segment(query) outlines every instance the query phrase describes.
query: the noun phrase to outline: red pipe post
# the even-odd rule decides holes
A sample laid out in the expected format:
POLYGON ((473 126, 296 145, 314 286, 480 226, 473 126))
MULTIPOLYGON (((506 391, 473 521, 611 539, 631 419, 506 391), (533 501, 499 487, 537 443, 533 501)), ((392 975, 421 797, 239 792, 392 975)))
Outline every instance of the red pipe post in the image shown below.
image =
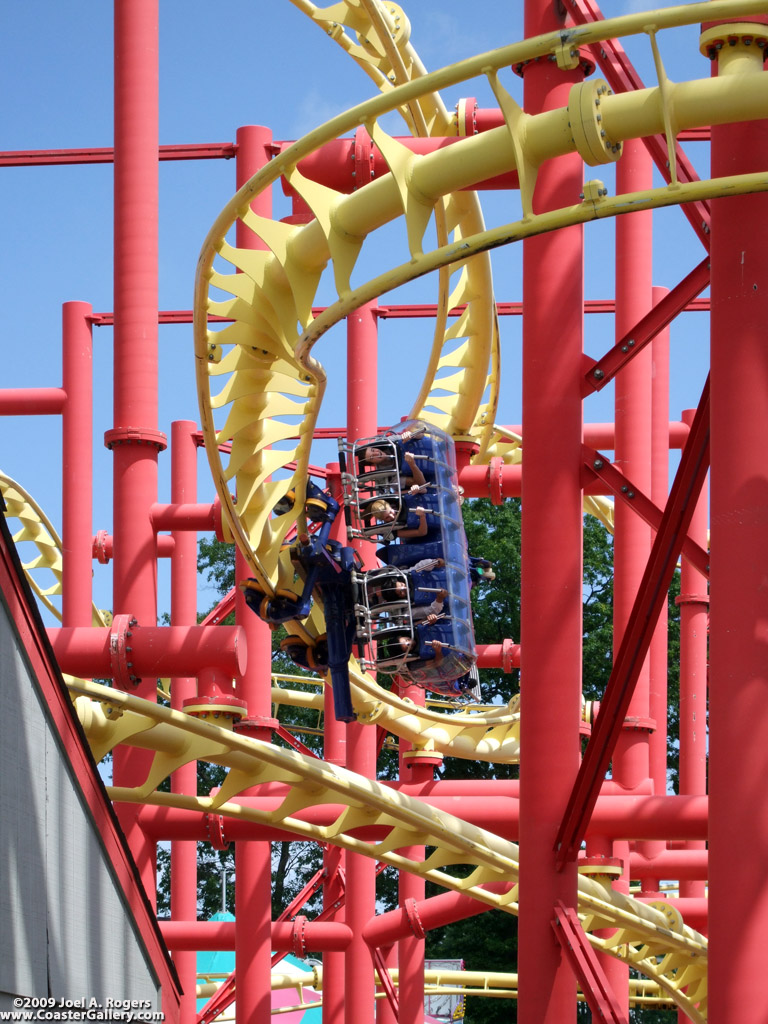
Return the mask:
MULTIPOLYGON (((195 625, 197 618, 197 534, 188 531, 174 533, 174 549, 171 559, 171 625, 184 627, 195 625)), ((197 843, 177 840, 171 843, 170 860, 170 903, 172 920, 191 920, 197 916, 197 843)), ((171 499, 178 505, 195 501, 197 492, 197 447, 195 436, 197 425, 192 421, 175 421, 171 429, 171 499)), ((194 1024, 196 1017, 196 952, 178 949, 173 956, 183 992, 180 1009, 180 1024, 194 1024)), ((192 795, 197 794, 197 761, 190 761, 171 774, 171 792, 192 795)), ((194 696, 196 688, 195 675, 179 676, 172 677, 170 686, 171 706, 178 711, 183 709, 185 701, 194 696)))
MULTIPOLYGON (((651 500, 659 509, 665 506, 669 492, 669 433, 667 427, 669 412, 670 356, 670 339, 669 328, 665 327, 656 336, 651 344, 652 374, 651 408, 651 500)), ((660 613, 658 625, 651 642, 650 659, 649 717, 656 725, 650 737, 650 772, 656 794, 665 795, 667 787, 667 749, 668 651, 668 613, 666 603, 660 613)), ((668 292, 665 288, 653 287, 652 292, 655 307, 662 302, 668 292)))
MULTIPOLYGON (((116 0, 114 7, 115 67, 114 120, 114 427, 104 439, 113 454, 113 509, 114 537, 113 613, 128 613, 144 626, 154 626, 157 620, 155 543, 148 512, 157 497, 157 459, 166 442, 158 427, 158 246, 159 0, 116 0)), ((151 902, 155 903, 155 850, 135 828, 136 808, 122 806, 117 810, 151 902)), ((151 752, 119 747, 114 753, 113 774, 115 785, 132 787, 144 780, 152 758, 151 752)), ((136 690, 141 697, 156 701, 156 676, 141 679, 136 690)))
MULTIPOLYGON (((651 382, 652 350, 647 346, 622 368, 615 381, 615 464, 643 494, 651 494, 651 382)), ((616 219, 616 299, 615 332, 617 340, 623 338, 631 328, 647 314, 651 305, 652 243, 652 210, 628 214, 616 219)), ((616 501, 614 507, 614 653, 618 652, 651 549, 651 528, 624 502, 616 501)), ((630 788, 649 776, 649 662, 646 657, 637 682, 624 726, 616 745, 612 775, 617 782, 630 788)), ((647 190, 652 185, 652 162, 642 140, 627 140, 616 171, 618 193, 647 190)), ((599 960, 624 1015, 629 1015, 628 966, 615 958, 599 955, 599 960)), ((616 890, 629 893, 628 843, 621 841, 613 844, 612 854, 623 862, 623 875, 614 882, 616 890)))
MULTIPOLYGON (((239 1024, 260 1024, 269 1018, 271 1010, 271 849, 268 844, 241 843, 236 852, 236 976, 239 1024)), ((271 633, 267 625, 256 616, 246 604, 243 592, 237 585, 235 603, 236 622, 245 630, 248 647, 248 663, 237 679, 237 695, 247 702, 248 718, 239 723, 237 728, 249 735, 269 742, 272 738, 271 677, 271 633)), ((238 189, 271 159, 272 132, 262 126, 243 126, 237 132, 236 184, 238 189)), ((242 248, 264 248, 263 243, 239 220, 236 235, 237 245, 242 248)), ((266 217, 272 216, 272 190, 266 190, 250 204, 256 214, 266 217)), ((236 584, 249 575, 249 568, 239 549, 236 553, 236 584)))
MULTIPOLYGON (((576 861, 556 870, 554 846, 559 822, 568 803, 569 788, 578 771, 581 704, 582 589, 581 380, 583 369, 583 231, 579 225, 523 241, 523 432, 525 448, 523 467, 521 616, 521 748, 526 752, 521 761, 519 972, 518 1018, 522 1024, 565 1024, 576 1019, 575 979, 551 928, 553 909, 558 900, 571 907, 576 903, 576 861), (541 529, 557 508, 557 530, 541 529)), ((531 62, 524 70, 524 107, 528 115, 567 105, 570 87, 584 78, 580 67, 564 72, 552 61, 531 62)), ((570 195, 575 204, 582 189, 582 160, 576 153, 547 161, 538 169, 533 205, 537 213, 562 206, 570 195)), ((548 0, 525 0, 525 38, 562 28, 565 20, 548 0)))
MULTIPOLYGON (((344 921, 345 915, 346 851, 328 844, 323 853, 323 908, 331 921, 344 921)), ((324 956, 323 997, 323 1014, 326 1021, 343 1021, 344 1013, 346 956, 342 951, 327 951, 324 956)), ((323 758, 326 762, 346 768, 347 748, 347 727, 335 718, 332 688, 324 686, 324 699, 323 758)), ((341 503, 342 489, 339 463, 327 465, 326 483, 332 494, 341 503)), ((331 530, 331 539, 346 544, 346 529, 343 515, 338 515, 331 530)))
MULTIPOLYGON (((400 970, 398 1024, 422 1024, 424 1012, 424 975, 425 933, 421 932, 417 917, 411 916, 411 934, 402 937, 397 944, 397 953, 400 970)), ((420 794, 434 779, 435 768, 442 764, 442 756, 433 752, 415 751, 410 743, 401 739, 399 746, 399 774, 401 779, 407 778, 420 794)), ((401 906, 407 911, 425 898, 425 880, 417 875, 400 870, 398 884, 398 901, 401 906)), ((401 698, 412 700, 416 706, 424 706, 426 695, 424 690, 416 685, 401 685, 401 698)), ((404 848, 403 854, 416 860, 423 861, 425 854, 424 845, 404 848)))
POLYGON ((93 357, 92 330, 89 319, 92 309, 88 303, 70 302, 63 305, 63 382, 66 399, 62 416, 62 623, 69 627, 81 626, 88 627, 92 624, 92 541, 93 475, 92 439, 93 435, 93 357))
MULTIPOLYGON (((711 223, 711 370, 712 380, 710 726, 709 761, 710 799, 710 932, 708 989, 710 1018, 720 1024, 761 1024, 768 1016, 768 987, 765 980, 764 934, 768 911, 768 878, 765 867, 768 850, 768 818, 763 780, 768 772, 768 718, 766 714, 768 590, 765 584, 765 553, 768 548, 768 482, 765 470, 765 449, 768 432, 768 359, 764 329, 768 319, 768 261, 765 257, 765 240, 768 229, 768 194, 758 193, 712 200, 711 223), (734 879, 734 850, 738 850, 738 877, 734 879)), ((768 125, 765 121, 712 127, 711 172, 713 177, 763 171, 768 167, 768 125)), ((763 75, 763 51, 748 45, 739 27, 724 25, 721 34, 735 39, 716 53, 719 76, 763 75)))
MULTIPOLYGON (((346 953, 345 986, 345 1021, 349 1024, 374 1024, 375 977, 371 958, 362 936, 363 928, 375 914, 375 862, 359 855, 349 854, 346 858, 347 888, 345 910, 345 919, 353 931, 353 939, 346 953)), ((377 320, 374 301, 362 306, 347 317, 347 437, 353 439, 375 435, 377 431, 378 345, 377 320)), ((376 731, 355 721, 347 725, 347 767, 365 778, 376 778, 376 731)), ((356 543, 365 561, 372 544, 356 543)))
MULTIPOLYGON (((709 612, 708 582, 705 576, 687 560, 682 558, 680 593, 675 602, 680 606, 679 745, 679 793, 692 795, 705 794, 707 790, 707 699, 709 612)), ((707 548, 707 532, 708 514, 706 493, 702 493, 697 503, 688 533, 703 546, 707 548)), ((680 895, 686 897, 703 897, 705 892, 704 882, 686 882, 681 885, 680 895)), ((704 840, 690 840, 688 849, 705 849, 704 840)), ((693 411, 685 411, 682 418, 692 422, 693 411)))

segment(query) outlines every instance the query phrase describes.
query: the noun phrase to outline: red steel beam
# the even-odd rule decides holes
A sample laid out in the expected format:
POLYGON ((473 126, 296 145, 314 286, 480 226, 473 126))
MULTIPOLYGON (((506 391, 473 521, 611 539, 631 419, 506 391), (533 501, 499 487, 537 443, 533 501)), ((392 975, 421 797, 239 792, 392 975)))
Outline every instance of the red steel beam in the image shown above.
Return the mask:
POLYGON ((696 296, 710 283, 709 258, 708 256, 627 332, 604 357, 593 365, 585 376, 581 392, 584 398, 594 391, 599 391, 613 379, 620 369, 636 356, 649 343, 680 313, 691 308, 696 296))
POLYGON ((638 676, 648 649, 658 615, 666 596, 690 521, 709 466, 710 429, 709 424, 709 379, 707 379, 691 430, 653 546, 595 724, 555 841, 556 865, 559 870, 576 857, 616 744, 638 676))
POLYGON ((555 916, 551 924, 556 936, 579 981, 583 993, 595 1020, 610 1022, 614 1024, 627 1024, 627 1019, 621 1010, 596 954, 587 939, 574 909, 566 906, 559 900, 554 907, 555 916))
POLYGON ((384 959, 381 949, 377 947, 371 950, 375 966, 379 979, 380 984, 384 991, 388 1002, 395 1015, 395 1019, 399 1019, 399 1000, 390 974, 384 959))
MULTIPOLYGON (((705 838, 707 834, 708 800, 706 796, 655 796, 644 794, 623 796, 606 794, 598 798, 589 826, 589 835, 641 841, 648 840, 683 841, 705 838)), ((278 824, 262 824, 239 817, 223 816, 179 808, 142 806, 138 819, 146 834, 154 841, 182 840, 208 842, 214 825, 216 834, 223 830, 226 843, 246 840, 279 841, 305 841, 278 824)), ((396 782, 392 787, 394 792, 410 796, 419 796, 438 814, 458 814, 464 801, 463 817, 471 824, 495 833, 504 839, 516 842, 520 839, 520 806, 518 797, 498 797, 493 795, 491 780, 475 780, 489 783, 476 795, 471 791, 424 793, 410 783, 396 782)), ((343 804, 328 804, 296 812, 297 819, 317 829, 332 826, 344 809, 343 804)), ((284 801, 283 797, 239 797, 237 803, 247 811, 253 809, 267 814, 273 811, 284 801)), ((356 838, 369 843, 380 842, 387 834, 387 825, 369 825, 356 830, 356 838)))
MULTIPOLYGON (((85 164, 101 164, 114 162, 114 149, 110 147, 88 147, 90 148, 21 151, 0 151, 0 166, 39 166, 85 164)), ((158 147, 158 160, 230 159, 236 155, 236 147, 234 143, 221 143, 177 145, 162 145, 158 147)))
MULTIPOLYGON (((380 319, 423 318, 435 318, 437 314, 437 304, 418 304, 378 305, 373 312, 380 319)), ((165 325, 193 323, 193 310, 161 310, 158 314, 158 323, 165 325)), ((584 314, 615 313, 615 299, 594 299, 584 301, 584 314)), ((699 298, 692 297, 687 303, 676 310, 673 316, 680 312, 708 312, 710 308, 709 297, 699 298)), ((523 311, 522 301, 496 302, 496 310, 500 316, 521 316, 523 311)), ((99 312, 89 315, 88 320, 95 326, 113 326, 115 315, 111 312, 99 312)), ((461 316, 466 310, 466 303, 451 308, 448 312, 448 316, 461 316)), ((231 318, 209 315, 209 322, 233 322, 231 318)), ((325 307, 312 307, 313 316, 318 316, 324 311, 325 307)), ((677 287, 682 288, 687 278, 677 287)), ((698 290, 706 287, 706 282, 698 290)))
MULTIPOLYGON (((395 306, 380 305, 377 309, 377 314, 381 319, 394 318, 434 318, 437 314, 437 306, 433 304, 403 304, 395 306)), ((615 299, 585 299, 584 304, 584 314, 602 314, 615 312, 615 299)), ((523 303, 518 301, 496 302, 496 310, 499 316, 520 316, 523 312, 523 303)), ((683 307, 677 310, 675 314, 684 311, 709 311, 709 297, 700 299, 693 298, 683 307)), ((460 316, 466 309, 466 305, 458 305, 448 310, 448 316, 460 316)))
MULTIPOLYGON (((309 921, 305 919, 301 922, 271 922, 271 949, 292 952, 298 944, 314 951, 326 949, 346 949, 352 938, 350 927, 342 923, 309 921)), ((162 936, 170 950, 231 950, 235 948, 235 921, 176 921, 168 920, 159 922, 162 936)))
MULTIPOLYGON (((654 531, 658 531, 663 517, 663 511, 644 494, 634 486, 630 480, 604 455, 585 445, 583 449, 585 467, 606 484, 606 490, 633 509, 654 531)), ((709 573, 709 553, 690 537, 686 535, 682 543, 682 555, 706 577, 709 573)))
MULTIPOLYGON (((115 150, 111 147, 86 147, 81 148, 8 151, 0 151, 0 167, 41 166, 113 163, 115 150)), ((169 144, 158 146, 158 157, 160 161, 185 160, 231 159, 236 156, 238 145, 234 142, 169 144)), ((678 138, 689 141, 708 141, 710 137, 709 128, 685 129, 678 138)), ((485 130, 504 124, 501 112, 495 112, 496 116, 489 117, 484 125, 485 130)), ((273 149, 278 152, 292 144, 288 141, 274 143, 273 149)), ((456 140, 444 138, 438 143, 433 142, 434 148, 456 140)), ((426 150, 431 140, 418 140, 422 148, 426 150)), ((399 141, 406 143, 416 141, 404 136, 399 141)))

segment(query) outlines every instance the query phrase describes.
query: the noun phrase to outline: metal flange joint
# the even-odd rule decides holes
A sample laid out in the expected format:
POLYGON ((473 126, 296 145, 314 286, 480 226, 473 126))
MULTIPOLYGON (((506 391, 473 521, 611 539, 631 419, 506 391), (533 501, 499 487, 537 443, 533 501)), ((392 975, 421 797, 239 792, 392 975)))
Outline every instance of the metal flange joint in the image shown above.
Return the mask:
POLYGON ((601 107, 603 99, 613 94, 603 79, 591 79, 574 85, 569 92, 568 113, 569 123, 575 148, 587 165, 594 166, 616 162, 622 156, 623 141, 611 139, 604 128, 601 107))

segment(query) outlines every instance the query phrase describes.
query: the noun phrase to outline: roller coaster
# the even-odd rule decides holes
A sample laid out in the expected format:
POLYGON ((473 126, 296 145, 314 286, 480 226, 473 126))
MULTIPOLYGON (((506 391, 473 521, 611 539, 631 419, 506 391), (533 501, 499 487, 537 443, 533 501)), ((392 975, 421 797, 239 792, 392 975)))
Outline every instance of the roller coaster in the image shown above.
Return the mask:
MULTIPOLYGON (((768 1, 716 0, 605 19, 592 1, 525 2, 525 38, 428 73, 416 52, 407 11, 388 0, 342 0, 327 7, 291 0, 327 36, 324 62, 351 58, 376 86, 376 94, 289 144, 274 146, 268 129, 243 129, 238 138, 238 187, 203 240, 194 287, 194 346, 199 422, 174 422, 171 449, 178 461, 169 505, 159 506, 153 472, 166 440, 142 395, 158 359, 128 325, 158 315, 132 288, 148 259, 125 242, 132 210, 123 193, 158 154, 138 128, 149 70, 130 45, 150 32, 153 4, 117 3, 116 140, 115 343, 114 536, 92 533, 65 474, 63 541, 33 498, 34 482, 0 477, 7 513, 28 579, 46 611, 61 621, 48 633, 95 760, 113 755, 112 799, 149 893, 155 892, 155 843, 170 840, 181 893, 161 929, 178 965, 182 1024, 217 1020, 236 999, 237 1021, 260 1022, 269 1017, 276 928, 269 901, 270 840, 287 838, 322 844, 325 911, 313 922, 294 910, 288 949, 320 953, 323 1021, 421 1023, 426 988, 505 989, 525 1023, 576 1020, 577 990, 597 1020, 629 1021, 630 1007, 664 1005, 693 1021, 764 1023, 768 1009, 759 939, 768 912, 762 798, 743 768, 764 763, 765 598, 760 556, 767 538, 761 457, 768 416, 764 345, 768 276, 765 254, 768 178, 768 1), (479 646, 472 631, 470 564, 460 513, 462 498, 487 497, 495 504, 522 493, 521 642, 479 646), (427 371, 400 424, 380 429, 372 396, 376 302, 434 272, 438 291, 427 371), (193 840, 238 847, 236 924, 215 938, 236 951, 236 970, 198 1014, 194 965, 184 951, 207 948, 197 920, 193 840), (583 514, 597 515, 615 536, 614 663, 598 712, 581 699, 583 514), (426 979, 423 946, 427 931, 489 908, 519 916, 519 953, 505 978, 426 979), (663 341, 669 326, 709 286, 711 374, 697 409, 670 424, 663 341), (499 425, 502 338, 491 254, 517 242, 523 250, 522 427, 499 425), (616 220, 616 342, 599 360, 584 356, 584 229, 610 218, 616 220), (311 460, 327 379, 314 345, 346 320, 348 417, 321 486, 311 460), (666 793, 666 661, 662 606, 681 558, 680 793, 666 793), (651 212, 677 206, 705 250, 702 262, 664 292, 651 289, 651 212), (195 625, 195 571, 185 544, 210 531, 237 548, 237 587, 203 623, 195 625), (324 755, 276 746, 275 705, 323 709, 324 755), (675 83, 660 56, 664 32, 700 25, 701 78, 675 83), (521 766, 519 783, 434 780, 443 757, 521 766), (504 706, 479 704, 474 670, 521 666, 523 685, 504 706), (163 530, 171 531, 175 597, 170 626, 157 626, 154 581, 163 530), (317 680, 314 693, 271 678, 270 626, 286 629, 282 649, 317 680), (596 444, 583 423, 582 402, 614 381, 617 420, 596 444), (507 189, 516 218, 487 228, 480 200, 488 187, 507 189), (203 506, 188 499, 198 446, 204 448, 217 498, 203 506), (400 908, 376 913, 376 864, 400 873, 400 908), (93 558, 113 565, 112 612, 93 606, 90 575, 93 558), (376 781, 377 736, 394 736, 401 762, 398 782, 376 781), (647 42, 658 81, 646 88, 621 45, 642 36, 647 42), (467 98, 450 113, 441 93, 476 81, 498 104, 486 111, 467 98), (700 179, 682 146, 696 132, 711 143, 711 177, 700 179), (227 770, 220 789, 197 793, 198 760, 227 770), (292 216, 273 220, 272 191, 279 184, 292 201, 292 216), (667 466, 673 433, 682 451, 670 490, 667 466), (399 255, 379 239, 393 223, 402 229, 399 255), (700 498, 711 465, 711 537, 700 498), (707 676, 711 714, 706 732, 701 675, 707 676), (584 165, 604 175, 584 182, 584 165), (427 690, 447 700, 427 706, 427 690), (427 882, 445 891, 426 899, 427 882), (392 134, 393 115, 408 134, 392 134)), ((77 351, 90 313, 73 303, 65 316, 64 367, 77 379, 77 351)), ((0 411, 18 411, 19 398, 0 391, 0 411)))

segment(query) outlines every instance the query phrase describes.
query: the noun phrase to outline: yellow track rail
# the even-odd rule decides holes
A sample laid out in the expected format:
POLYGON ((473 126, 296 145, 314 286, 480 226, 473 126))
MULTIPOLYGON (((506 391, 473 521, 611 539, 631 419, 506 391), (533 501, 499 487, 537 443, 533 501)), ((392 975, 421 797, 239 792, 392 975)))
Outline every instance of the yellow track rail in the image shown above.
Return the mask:
MULTIPOLYGON (((766 188, 764 174, 682 185, 678 182, 644 193, 609 198, 590 189, 584 202, 536 216, 529 205, 539 163, 569 149, 585 149, 594 164, 590 123, 569 139, 568 120, 600 86, 597 80, 576 87, 570 107, 538 116, 524 115, 497 80, 498 67, 562 49, 560 34, 515 44, 406 83, 341 115, 294 144, 244 186, 217 220, 202 250, 196 292, 196 353, 202 418, 214 477, 233 533, 268 593, 279 584, 278 544, 298 512, 270 519, 273 503, 291 486, 302 496, 310 441, 326 376, 311 354, 315 340, 357 306, 414 277, 458 263, 498 245, 571 224, 711 196, 766 188), (380 129, 378 117, 434 93, 437 87, 465 80, 480 71, 488 77, 507 119, 507 126, 463 142, 461 159, 445 150, 428 157, 413 156, 380 129), (519 222, 468 235, 464 232, 428 253, 421 251, 428 222, 446 195, 504 167, 519 169, 524 216, 519 222), (304 179, 296 168, 301 158, 362 122, 391 167, 391 174, 347 197, 304 179), (350 279, 364 246, 380 225, 404 214, 409 254, 406 262, 353 287, 350 279), (277 180, 283 174, 316 213, 309 225, 291 226, 258 218, 248 209, 250 200, 277 180), (330 259, 338 300, 314 320, 310 312, 317 286, 330 259), (270 249, 266 251, 235 249, 225 239, 235 221, 242 220, 270 249), (299 444, 283 452, 269 447, 296 432, 295 417, 301 417, 299 444), (235 318, 236 324, 219 331, 208 328, 209 312, 235 318), (219 432, 213 428, 213 410, 226 407, 228 418, 219 432), (217 444, 231 436, 234 443, 225 468, 217 444), (297 468, 290 477, 271 481, 269 476, 296 460, 297 468), (237 506, 229 495, 229 480, 238 482, 237 506), (230 296, 222 301, 212 298, 212 287, 230 296), (226 260, 230 273, 217 269, 226 260)), ((709 121, 714 107, 721 120, 764 116, 766 91, 758 75, 735 89, 729 81, 706 80, 644 90, 645 96, 602 97, 603 126, 618 151, 626 123, 634 133, 651 134, 674 122, 680 129, 709 121)), ((634 16, 571 30, 572 46, 647 28, 647 17, 634 16)), ((703 6, 660 11, 663 24, 689 23, 705 15, 703 6)), ((764 9, 766 4, 745 0, 744 12, 764 9)), ((459 375, 464 383, 471 370, 459 375)))
MULTIPOLYGON (((498 321, 493 294, 490 255, 482 252, 463 263, 439 269, 437 312, 432 348, 421 388, 413 404, 408 418, 422 418, 457 436, 469 435, 480 444, 476 458, 481 459, 490 440, 498 402, 500 379, 500 351, 498 321), (449 328, 447 321, 449 309, 465 304, 466 308, 460 319, 449 328)), ((410 26, 406 14, 397 4, 375 0, 339 3, 323 9, 307 0, 291 0, 351 56, 385 95, 396 86, 422 78, 427 72, 410 42, 410 26)), ((396 108, 415 137, 459 136, 457 117, 447 111, 438 91, 429 92, 396 108)), ((483 217, 477 193, 469 191, 444 196, 434 207, 438 242, 444 245, 450 230, 457 236, 483 231, 483 217)))
MULTIPOLYGON (((19 483, 0 471, 0 490, 6 506, 5 520, 16 521, 17 527, 12 536, 23 560, 27 545, 32 545, 37 553, 22 565, 28 582, 39 599, 52 615, 61 621, 61 611, 55 599, 61 599, 62 570, 61 539, 45 513, 34 499, 19 483)), ((91 623, 96 626, 108 625, 111 621, 111 613, 100 610, 94 604, 91 623)))
MULTIPOLYGON (((155 751, 145 782, 136 788, 109 787, 109 796, 115 801, 177 807, 204 813, 213 812, 286 830, 306 839, 332 844, 414 874, 447 889, 467 894, 489 906, 516 915, 518 906, 518 850, 517 845, 403 794, 334 765, 221 729, 173 710, 94 683, 69 682, 77 710, 97 760, 120 743, 155 751), (193 760, 207 760, 228 768, 226 779, 214 797, 159 793, 158 787, 171 772, 193 760), (290 791, 277 809, 268 811, 237 804, 237 797, 248 788, 269 782, 285 783, 290 791), (301 811, 313 806, 333 806, 332 821, 323 827, 302 821, 301 811), (383 838, 373 843, 352 834, 363 826, 383 829, 383 838), (402 852, 412 846, 428 847, 423 862, 402 852), (493 893, 484 886, 502 882, 512 886, 506 894, 493 893), (465 877, 455 877, 450 868, 469 868, 465 877)), ((589 877, 578 877, 578 913, 589 940, 597 948, 630 964, 651 980, 698 1024, 706 1019, 706 939, 685 924, 673 908, 643 904, 589 877), (596 935, 596 931, 616 929, 608 938, 596 935)))
MULTIPOLYGON (((599 180, 587 184, 583 200, 544 214, 534 214, 531 201, 539 166, 548 158, 577 150, 590 165, 618 160, 623 138, 665 133, 672 153, 677 131, 710 123, 768 117, 768 92, 763 75, 673 83, 666 77, 655 47, 656 33, 664 28, 768 10, 767 0, 711 0, 707 3, 614 19, 516 43, 425 75, 401 31, 387 19, 392 4, 340 3, 324 9, 298 3, 367 69, 384 93, 327 122, 291 146, 245 184, 214 223, 200 256, 195 299, 195 347, 201 414, 208 456, 226 521, 266 594, 293 587, 293 567, 279 545, 299 514, 312 438, 326 377, 311 350, 322 335, 361 304, 429 272, 460 266, 469 282, 469 260, 496 247, 559 228, 629 212, 768 188, 768 172, 685 184, 678 181, 646 192, 609 196, 599 180), (544 55, 567 61, 569 50, 605 39, 647 33, 655 52, 660 85, 640 92, 613 97, 598 78, 573 87, 568 107, 538 115, 526 115, 498 81, 499 69, 544 55), (439 89, 485 75, 505 117, 505 125, 428 156, 414 156, 380 128, 381 115, 397 109, 416 130, 447 130, 437 95, 439 89), (347 196, 305 179, 297 168, 302 158, 363 124, 388 163, 390 174, 347 196), (449 213, 457 190, 512 167, 519 172, 523 217, 515 222, 473 232, 449 213), (292 226, 256 217, 248 204, 283 175, 316 216, 309 224, 292 226), (404 222, 404 262, 352 285, 353 271, 377 262, 376 229, 400 217, 404 222), (310 310, 327 267, 338 298, 314 319, 310 310), (261 251, 235 248, 226 240, 239 220, 267 247, 261 251), (299 498, 292 511, 272 517, 274 504, 292 487, 299 498), (437 246, 424 252, 427 228, 434 215, 437 246), (208 323, 211 313, 235 319, 221 330, 208 323), (225 425, 215 429, 214 412, 226 411, 225 425), (599 99, 602 122, 591 119, 594 101, 599 99), (299 432, 299 441, 285 448, 274 447, 299 432), (223 456, 218 445, 232 438, 231 454, 223 456), (394 43, 381 41, 382 22, 394 43), (237 502, 230 495, 232 480, 237 481, 237 502), (357 35, 356 44, 344 30, 345 24, 357 35), (454 229, 448 241, 442 223, 454 229)), ((457 326, 464 338, 447 379, 439 375, 446 366, 445 339, 438 328, 430 371, 414 408, 424 414, 433 406, 454 434, 477 429, 495 334, 487 331, 487 299, 482 298, 477 316, 483 327, 457 326), (477 360, 470 342, 482 348, 477 360)), ((381 724, 395 732, 410 717, 370 681, 355 673, 354 699, 362 718, 385 704, 381 724)), ((521 442, 485 426, 479 433, 484 459, 495 453, 513 462, 521 459, 521 442)), ((324 631, 321 606, 316 604, 308 621, 288 626, 310 638, 324 631)), ((585 506, 612 527, 611 503, 589 498, 585 506)), ((490 278, 477 271, 483 297, 490 295, 490 278)), ((512 715, 501 711, 499 729, 513 730, 512 715)), ((442 289, 440 306, 452 302, 442 289)), ((487 756, 468 749, 464 756, 487 756)))
MULTIPOLYGON (((502 999, 518 999, 518 975, 514 973, 486 972, 459 970, 437 970, 431 969, 424 972, 424 996, 447 996, 458 995, 502 999)), ((300 974, 282 974, 273 970, 271 977, 272 990, 297 989, 297 1001, 294 1006, 282 1008, 280 1012, 303 1011, 322 1006, 323 968, 321 964, 313 964, 311 973, 306 970, 304 980, 300 974), (319 998, 310 1002, 304 998, 302 989, 308 989, 317 993, 319 998)), ((629 1007, 634 1008, 669 1008, 675 1006, 671 998, 662 996, 658 985, 645 979, 630 978, 629 983, 629 1007)), ((198 974, 197 998, 211 998, 229 975, 212 973, 198 974)), ((399 970, 394 968, 388 972, 395 987, 399 985, 399 970)), ((377 999, 386 997, 382 989, 375 994, 377 999)), ((235 1018, 222 1015, 217 1020, 222 1021, 235 1018)), ((584 996, 578 991, 577 1000, 584 1002, 584 996)))

